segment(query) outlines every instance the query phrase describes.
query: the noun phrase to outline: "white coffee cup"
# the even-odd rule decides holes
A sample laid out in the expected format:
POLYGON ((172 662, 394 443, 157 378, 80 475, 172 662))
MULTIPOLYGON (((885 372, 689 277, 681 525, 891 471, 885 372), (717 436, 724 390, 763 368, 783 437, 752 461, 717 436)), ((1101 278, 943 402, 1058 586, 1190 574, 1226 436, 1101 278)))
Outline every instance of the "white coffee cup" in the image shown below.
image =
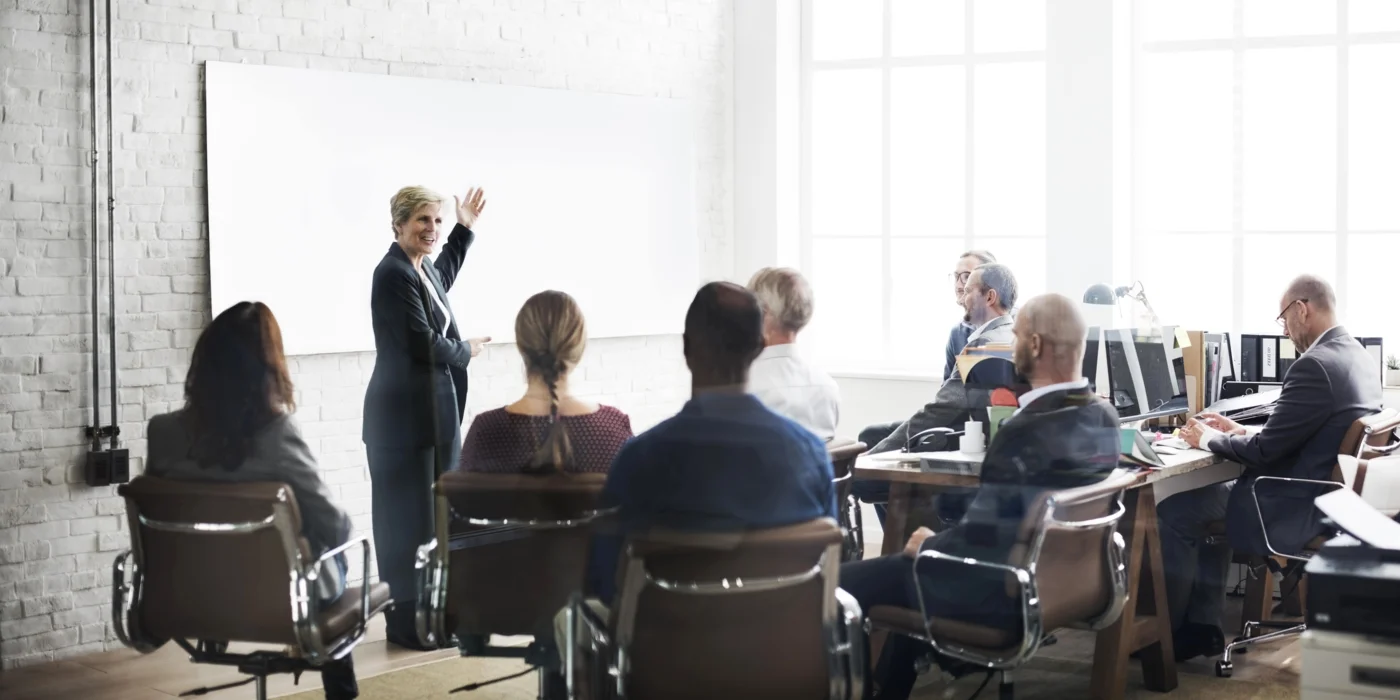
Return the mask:
POLYGON ((983 432, 981 423, 977 421, 969 421, 965 424, 964 433, 960 441, 960 451, 969 454, 978 454, 985 451, 985 437, 983 432))

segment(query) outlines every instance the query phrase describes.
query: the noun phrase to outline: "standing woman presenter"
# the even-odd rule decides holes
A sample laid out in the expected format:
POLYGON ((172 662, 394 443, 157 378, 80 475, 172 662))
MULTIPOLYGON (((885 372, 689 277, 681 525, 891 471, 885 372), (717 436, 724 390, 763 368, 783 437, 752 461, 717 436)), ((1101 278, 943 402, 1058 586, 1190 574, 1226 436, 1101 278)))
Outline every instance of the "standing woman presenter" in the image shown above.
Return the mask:
POLYGON ((365 397, 362 439, 366 444, 372 487, 373 529, 379 579, 389 584, 395 604, 387 613, 387 641, 406 648, 422 649, 414 624, 415 596, 414 550, 433 536, 434 514, 433 485, 440 474, 457 463, 468 384, 467 367, 490 337, 462 339, 447 297, 475 235, 473 228, 486 203, 481 189, 470 189, 463 200, 454 196, 456 223, 436 259, 429 259, 443 231, 443 197, 425 188, 410 185, 391 198, 391 219, 394 241, 374 271, 371 300, 376 359, 365 397))

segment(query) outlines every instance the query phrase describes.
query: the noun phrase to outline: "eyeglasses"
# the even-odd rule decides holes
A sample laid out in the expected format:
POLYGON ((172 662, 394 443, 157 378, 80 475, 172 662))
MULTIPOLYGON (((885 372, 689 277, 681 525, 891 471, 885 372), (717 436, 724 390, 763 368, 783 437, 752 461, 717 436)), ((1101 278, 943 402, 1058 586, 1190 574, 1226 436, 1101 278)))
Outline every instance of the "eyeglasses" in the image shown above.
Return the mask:
POLYGON ((1303 298, 1301 299, 1296 299, 1289 303, 1277 317, 1276 321, 1280 327, 1287 328, 1287 321, 1285 317, 1287 313, 1295 304, 1302 303, 1306 304, 1309 299, 1303 298))
POLYGON ((970 277, 972 271, 964 271, 962 272, 950 273, 948 277, 950 281, 956 281, 965 284, 970 277))

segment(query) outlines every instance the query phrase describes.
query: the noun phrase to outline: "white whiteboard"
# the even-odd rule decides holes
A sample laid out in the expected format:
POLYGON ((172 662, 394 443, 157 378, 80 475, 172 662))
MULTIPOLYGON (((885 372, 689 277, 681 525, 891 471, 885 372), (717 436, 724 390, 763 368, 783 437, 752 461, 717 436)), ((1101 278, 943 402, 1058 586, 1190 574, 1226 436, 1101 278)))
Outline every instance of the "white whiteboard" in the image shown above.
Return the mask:
POLYGON ((314 354, 373 350, 370 297, 373 270, 393 242, 388 200, 403 185, 425 185, 445 196, 443 245, 455 220, 451 195, 462 196, 471 185, 485 187, 488 202, 464 266, 449 297, 463 337, 490 336, 496 341, 511 341, 515 315, 528 295, 554 288, 575 296, 585 313, 591 338, 680 333, 686 308, 699 282, 699 246, 695 218, 694 137, 690 107, 680 100, 593 94, 462 82, 209 62, 205 72, 211 294, 214 315, 245 299, 266 302, 278 318, 288 354, 314 354))

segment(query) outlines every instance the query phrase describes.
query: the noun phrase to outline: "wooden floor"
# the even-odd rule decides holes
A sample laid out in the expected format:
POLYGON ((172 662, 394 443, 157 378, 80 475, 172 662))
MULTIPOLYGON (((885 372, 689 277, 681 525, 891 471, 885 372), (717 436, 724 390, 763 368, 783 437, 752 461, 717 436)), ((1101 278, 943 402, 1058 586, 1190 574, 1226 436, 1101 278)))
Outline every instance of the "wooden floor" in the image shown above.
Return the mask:
MULTIPOLYGON (((0 697, 4 700, 54 700, 76 698, 107 700, 169 700, 196 688, 214 686, 244 678, 233 668, 191 664, 182 650, 172 643, 147 656, 124 649, 0 673, 0 697)), ((418 665, 456 658, 455 650, 428 653, 408 651, 384 642, 381 616, 375 621, 366 639, 354 652, 357 676, 362 679, 418 665)), ((1283 643, 1268 644, 1236 658, 1235 679, 1295 683, 1300 666, 1300 644, 1296 639, 1283 643)), ((1044 649, 1040 655, 1054 658, 1092 660, 1094 635, 1070 630, 1059 633, 1059 643, 1044 649)), ((464 684, 499 677, 501 667, 498 661, 472 658, 454 661, 454 677, 464 684)), ((534 680, 524 678, 470 694, 473 699, 533 697, 534 680)), ((294 685, 290 675, 273 676, 269 681, 269 695, 275 697, 321 688, 318 674, 304 674, 299 685, 294 685)), ((254 697, 252 686, 241 686, 198 696, 212 700, 245 700, 254 697)), ((867 553, 878 553, 881 534, 873 512, 865 513, 867 553)), ((1181 673, 1213 675, 1213 660, 1199 659, 1177 665, 1181 673)), ((1227 607, 1226 620, 1238 620, 1240 601, 1232 598, 1227 607)), ((915 697, 943 697, 924 681, 915 697)))

